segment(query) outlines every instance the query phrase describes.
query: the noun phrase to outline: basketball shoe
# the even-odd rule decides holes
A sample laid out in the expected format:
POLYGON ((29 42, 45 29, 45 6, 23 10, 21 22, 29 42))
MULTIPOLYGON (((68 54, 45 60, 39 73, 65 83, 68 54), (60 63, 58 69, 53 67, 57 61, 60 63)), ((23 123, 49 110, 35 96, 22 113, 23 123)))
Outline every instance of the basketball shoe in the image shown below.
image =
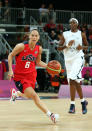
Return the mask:
POLYGON ((73 113, 74 115, 75 111, 75 105, 73 104, 70 105, 69 113, 73 113))
POLYGON ((55 123, 57 122, 59 118, 59 114, 55 114, 51 113, 50 117, 54 124, 55 123))
POLYGON ((10 93, 11 91, 11 96, 10 101, 14 101, 13 102, 15 101, 17 97, 17 93, 15 89, 13 88, 11 88, 10 93))
POLYGON ((82 114, 86 114, 87 113, 87 109, 88 101, 85 100, 84 102, 81 102, 82 108, 82 114))

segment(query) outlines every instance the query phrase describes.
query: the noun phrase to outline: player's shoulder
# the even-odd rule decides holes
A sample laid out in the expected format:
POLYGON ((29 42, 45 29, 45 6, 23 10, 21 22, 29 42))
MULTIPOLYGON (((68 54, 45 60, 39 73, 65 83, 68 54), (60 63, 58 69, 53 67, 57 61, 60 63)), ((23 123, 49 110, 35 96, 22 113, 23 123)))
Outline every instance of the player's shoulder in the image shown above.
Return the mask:
POLYGON ((80 35, 85 36, 85 33, 83 32, 80 33, 82 34, 80 35))
POLYGON ((65 37, 65 38, 70 34, 70 30, 66 31, 63 32, 63 37, 65 37))
POLYGON ((83 34, 82 33, 82 31, 78 29, 77 33, 83 34))
POLYGON ((42 46, 38 45, 35 45, 39 47, 37 48, 39 53, 40 54, 41 54, 43 50, 42 46))
POLYGON ((70 32, 70 30, 66 31, 64 31, 63 34, 66 34, 70 32))
POLYGON ((39 46, 39 50, 41 53, 43 49, 42 46, 39 46))
POLYGON ((24 49, 24 43, 20 43, 16 44, 15 48, 22 50, 24 49))

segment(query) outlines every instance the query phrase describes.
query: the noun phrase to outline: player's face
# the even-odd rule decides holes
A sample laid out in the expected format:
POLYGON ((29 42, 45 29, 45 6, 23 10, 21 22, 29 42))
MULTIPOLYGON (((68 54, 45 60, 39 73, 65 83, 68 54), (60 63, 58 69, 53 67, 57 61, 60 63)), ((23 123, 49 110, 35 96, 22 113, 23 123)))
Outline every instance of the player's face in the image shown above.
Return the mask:
POLYGON ((73 30, 77 29, 78 25, 76 21, 74 20, 70 22, 70 28, 73 30))
POLYGON ((30 33, 29 38, 32 43, 37 43, 39 39, 39 35, 38 31, 34 30, 30 33))

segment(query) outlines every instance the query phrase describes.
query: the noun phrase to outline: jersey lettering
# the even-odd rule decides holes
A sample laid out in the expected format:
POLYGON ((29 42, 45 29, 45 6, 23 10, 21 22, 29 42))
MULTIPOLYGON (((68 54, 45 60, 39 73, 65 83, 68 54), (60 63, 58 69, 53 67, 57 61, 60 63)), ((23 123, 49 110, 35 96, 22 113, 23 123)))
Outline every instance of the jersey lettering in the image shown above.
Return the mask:
POLYGON ((31 53, 30 55, 24 56, 22 58, 23 61, 27 60, 30 61, 35 61, 36 59, 31 53))

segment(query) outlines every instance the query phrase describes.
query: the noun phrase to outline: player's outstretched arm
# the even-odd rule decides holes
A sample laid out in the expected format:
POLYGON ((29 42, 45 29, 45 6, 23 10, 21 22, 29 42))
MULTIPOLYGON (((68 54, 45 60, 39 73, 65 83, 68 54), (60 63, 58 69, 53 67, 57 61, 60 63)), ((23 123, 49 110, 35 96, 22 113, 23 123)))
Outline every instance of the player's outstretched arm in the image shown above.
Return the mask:
POLYGON ((40 45, 39 52, 39 53, 36 60, 36 65, 42 67, 46 68, 47 66, 47 64, 45 62, 41 61, 42 48, 40 45))
POLYGON ((17 44, 10 54, 8 56, 8 65, 9 69, 8 76, 8 80, 11 80, 12 76, 13 78, 13 74, 12 65, 13 57, 20 53, 24 48, 24 44, 20 43, 22 44, 17 44))

